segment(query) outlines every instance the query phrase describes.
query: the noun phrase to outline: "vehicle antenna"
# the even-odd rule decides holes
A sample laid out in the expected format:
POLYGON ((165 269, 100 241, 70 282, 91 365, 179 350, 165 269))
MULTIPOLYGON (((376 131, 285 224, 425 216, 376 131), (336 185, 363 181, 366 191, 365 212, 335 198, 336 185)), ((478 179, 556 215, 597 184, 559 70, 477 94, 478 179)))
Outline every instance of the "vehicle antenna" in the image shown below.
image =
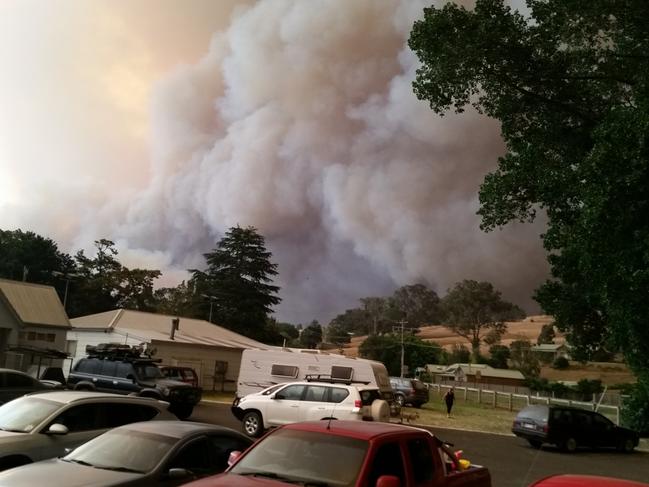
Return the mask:
POLYGON ((333 418, 335 411, 336 407, 338 403, 334 403, 334 405, 332 409, 332 411, 329 418, 328 417, 328 421, 326 429, 329 430, 330 430, 331 425, 331 421, 335 418, 333 418))

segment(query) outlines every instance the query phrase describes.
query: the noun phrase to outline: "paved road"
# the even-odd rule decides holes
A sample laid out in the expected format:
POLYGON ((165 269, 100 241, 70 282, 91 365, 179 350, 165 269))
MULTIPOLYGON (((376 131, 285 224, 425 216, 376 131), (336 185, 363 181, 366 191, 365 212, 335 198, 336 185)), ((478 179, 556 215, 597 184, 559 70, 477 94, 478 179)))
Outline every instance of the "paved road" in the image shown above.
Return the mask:
MULTIPOLYGON (((430 428, 437 436, 454 444, 456 449, 463 449, 466 457, 474 463, 487 466, 491 472, 494 487, 524 487, 536 480, 552 474, 563 473, 575 473, 608 476, 640 481, 649 482, 649 453, 638 452, 628 455, 611 451, 581 451, 575 454, 565 454, 551 447, 544 447, 541 451, 530 448, 527 443, 514 437, 436 428, 430 428)), ((203 403, 196 408, 191 419, 240 429, 241 424, 231 413, 228 404, 203 403)))

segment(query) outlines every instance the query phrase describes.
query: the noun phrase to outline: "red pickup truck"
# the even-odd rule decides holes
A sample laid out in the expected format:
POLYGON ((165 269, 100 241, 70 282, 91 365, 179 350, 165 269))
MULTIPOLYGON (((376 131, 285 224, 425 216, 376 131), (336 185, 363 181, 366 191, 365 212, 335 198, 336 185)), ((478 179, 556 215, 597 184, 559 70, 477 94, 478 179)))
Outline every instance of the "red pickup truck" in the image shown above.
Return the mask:
POLYGON ((273 430, 242 454, 224 474, 206 478, 187 485, 194 487, 250 487, 302 485, 317 487, 491 487, 490 473, 486 468, 478 466, 465 466, 443 442, 426 430, 397 424, 373 422, 328 420, 289 424, 273 430))

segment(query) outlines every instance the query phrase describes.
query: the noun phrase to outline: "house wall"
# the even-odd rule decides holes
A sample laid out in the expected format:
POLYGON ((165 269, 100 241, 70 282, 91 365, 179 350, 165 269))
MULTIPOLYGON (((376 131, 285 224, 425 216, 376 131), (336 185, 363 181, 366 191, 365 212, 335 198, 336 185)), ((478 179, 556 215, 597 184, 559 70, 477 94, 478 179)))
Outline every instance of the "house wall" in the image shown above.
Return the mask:
POLYGON ((95 346, 101 343, 117 343, 131 345, 139 345, 144 341, 141 337, 131 336, 109 332, 94 330, 78 330, 72 330, 67 332, 67 338, 66 350, 72 357, 72 364, 86 356, 86 346, 89 345, 95 346))
POLYGON ((157 349, 155 357, 162 359, 162 365, 169 365, 186 366, 194 368, 199 377, 199 385, 206 391, 225 391, 232 392, 236 390, 236 384, 241 363, 242 349, 219 347, 207 345, 189 344, 180 342, 154 341, 151 346, 157 349), (224 376, 215 371, 217 361, 227 363, 227 369, 224 376))
POLYGON ((13 354, 6 351, 9 344, 15 344, 17 341, 17 332, 19 325, 15 317, 2 300, 0 300, 0 367, 15 368, 16 362, 16 358, 13 354))

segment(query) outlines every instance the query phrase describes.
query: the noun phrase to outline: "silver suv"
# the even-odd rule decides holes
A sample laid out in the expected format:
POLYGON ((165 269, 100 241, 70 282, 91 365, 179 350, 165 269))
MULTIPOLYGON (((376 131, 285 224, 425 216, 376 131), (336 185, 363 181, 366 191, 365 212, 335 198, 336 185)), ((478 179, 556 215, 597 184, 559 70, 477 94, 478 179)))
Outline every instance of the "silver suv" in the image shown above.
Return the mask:
POLYGON ((372 386, 360 386, 347 383, 310 381, 309 380, 275 385, 258 393, 250 394, 240 399, 235 399, 231 411, 243 424, 244 433, 252 437, 258 437, 268 428, 296 422, 323 419, 389 421, 390 407, 387 401, 382 400, 379 389, 372 386))
POLYGON ((72 449, 112 428, 139 421, 158 420, 176 420, 175 416, 167 411, 169 404, 154 399, 84 391, 56 391, 24 396, 0 406, 0 471, 32 462, 64 455, 67 449, 72 449))

